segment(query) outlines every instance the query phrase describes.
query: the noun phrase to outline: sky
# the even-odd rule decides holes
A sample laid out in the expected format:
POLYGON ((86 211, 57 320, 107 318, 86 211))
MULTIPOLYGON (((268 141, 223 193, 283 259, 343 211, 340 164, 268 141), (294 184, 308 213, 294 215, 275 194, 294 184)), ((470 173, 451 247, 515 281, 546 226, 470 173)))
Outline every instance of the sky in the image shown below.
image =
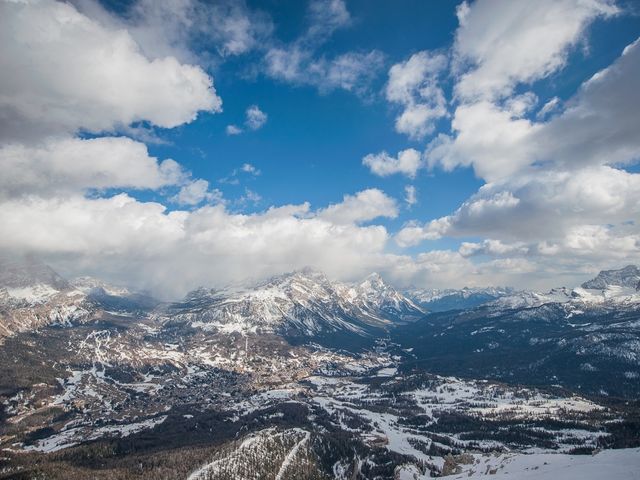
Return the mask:
POLYGON ((540 289, 580 283, 598 271, 640 262, 640 2, 624 0, 574 0, 376 1, 354 0, 263 1, 137 0, 0 0, 0 250, 6 255, 37 255, 67 276, 91 275, 173 299, 200 285, 217 287, 312 266, 339 280, 354 281, 376 271, 398 287, 445 288, 498 285, 540 289))

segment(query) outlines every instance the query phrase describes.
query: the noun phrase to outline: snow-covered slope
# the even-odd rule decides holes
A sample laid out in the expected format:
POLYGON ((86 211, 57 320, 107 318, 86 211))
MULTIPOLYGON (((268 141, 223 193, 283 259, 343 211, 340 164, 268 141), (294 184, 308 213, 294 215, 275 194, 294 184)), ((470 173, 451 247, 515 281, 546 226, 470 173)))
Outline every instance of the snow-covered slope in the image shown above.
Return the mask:
POLYGON ((581 287, 570 290, 565 287, 553 289, 545 293, 526 291, 521 291, 497 299, 487 304, 493 309, 512 309, 531 308, 554 303, 565 304, 568 311, 576 310, 580 311, 591 308, 613 309, 637 306, 640 302, 640 292, 637 287, 640 280, 640 269, 632 264, 619 270, 601 271, 596 278, 583 283, 581 287))
MULTIPOLYGON (((511 480, 529 479, 534 480, 600 480, 604 479, 621 480, 637 480, 640 476, 640 449, 633 449, 606 450, 594 455, 568 455, 548 453, 527 455, 523 454, 479 455, 473 455, 473 465, 459 465, 463 472, 449 478, 458 480, 485 477, 491 475, 498 479, 511 480)), ((423 478, 413 476, 404 478, 423 478)))
POLYGON ((0 264, 0 338, 17 332, 30 330, 45 325, 56 323, 65 324, 87 317, 93 309, 86 299, 86 294, 76 290, 63 278, 47 265, 32 258, 17 258, 15 259, 1 259, 0 264))
POLYGON ((85 277, 69 282, 44 263, 32 258, 0 259, 0 338, 19 332, 28 331, 47 325, 56 324, 66 325, 87 320, 105 310, 130 312, 153 308, 158 302, 148 296, 130 292, 126 288, 115 287, 94 278, 85 277))
POLYGON ((320 272, 307 269, 276 277, 256 286, 232 291, 199 289, 192 292, 181 302, 170 305, 160 316, 162 319, 188 323, 195 327, 226 332, 274 332, 310 336, 322 333, 342 331, 364 334, 371 328, 382 328, 394 324, 414 321, 422 317, 425 312, 410 300, 388 285, 376 274, 371 275, 359 284, 346 284, 330 281, 320 272))

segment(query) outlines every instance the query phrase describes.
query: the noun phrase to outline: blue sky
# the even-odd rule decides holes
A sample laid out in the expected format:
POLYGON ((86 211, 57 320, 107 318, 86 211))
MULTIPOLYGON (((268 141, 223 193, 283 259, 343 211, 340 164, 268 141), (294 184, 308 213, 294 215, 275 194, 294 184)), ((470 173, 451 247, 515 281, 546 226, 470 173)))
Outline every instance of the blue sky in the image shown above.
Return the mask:
POLYGON ((469 2, 380 2, 331 0, 242 2, 183 0, 176 2, 79 0, 68 5, 49 0, 20 6, 2 1, 6 48, 1 59, 8 74, 0 86, 0 111, 4 129, 0 158, 9 174, 3 190, 0 219, 22 232, 4 240, 0 248, 36 253, 70 274, 91 273, 174 296, 200 284, 220 284, 312 265, 339 279, 354 279, 375 269, 396 284, 435 287, 500 284, 539 288, 580 281, 598 269, 640 260, 638 158, 640 153, 637 78, 640 13, 637 2, 607 0, 519 2, 480 0, 469 2), (246 111, 252 107, 265 118, 249 126, 246 111), (413 160, 401 167, 397 160, 402 151, 413 160), (56 32, 54 41, 31 32, 56 32))

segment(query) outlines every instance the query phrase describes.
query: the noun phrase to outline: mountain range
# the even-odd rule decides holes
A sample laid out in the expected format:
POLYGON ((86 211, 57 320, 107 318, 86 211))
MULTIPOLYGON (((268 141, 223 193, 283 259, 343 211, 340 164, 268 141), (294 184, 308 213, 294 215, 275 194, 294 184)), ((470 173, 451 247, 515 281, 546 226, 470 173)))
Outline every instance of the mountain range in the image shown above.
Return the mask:
POLYGON ((539 292, 502 288, 472 288, 440 290, 395 289, 375 273, 356 283, 334 282, 317 270, 303 269, 256 283, 220 289, 197 288, 176 302, 161 302, 150 295, 88 277, 67 280, 36 259, 4 261, 0 265, 0 445, 5 455, 0 461, 0 478, 179 478, 204 479, 297 478, 295 471, 310 479, 426 478, 448 474, 475 475, 513 462, 542 469, 551 452, 561 453, 567 462, 577 454, 594 453, 603 448, 620 448, 622 462, 636 457, 640 443, 640 314, 639 269, 634 266, 605 271, 578 287, 539 292))

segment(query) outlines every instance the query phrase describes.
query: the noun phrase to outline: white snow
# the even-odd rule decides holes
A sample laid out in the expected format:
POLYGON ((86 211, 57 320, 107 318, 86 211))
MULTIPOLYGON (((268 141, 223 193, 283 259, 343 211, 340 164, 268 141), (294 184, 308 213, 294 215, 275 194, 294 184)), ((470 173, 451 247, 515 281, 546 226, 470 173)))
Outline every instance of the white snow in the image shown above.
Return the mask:
POLYGON ((474 455, 476 463, 470 466, 463 465, 463 473, 448 477, 452 480, 458 480, 483 477, 495 470, 495 478, 507 480, 607 480, 640 480, 640 448, 634 449, 604 450, 595 455, 571 455, 547 453, 527 455, 523 454, 485 455, 474 455))

